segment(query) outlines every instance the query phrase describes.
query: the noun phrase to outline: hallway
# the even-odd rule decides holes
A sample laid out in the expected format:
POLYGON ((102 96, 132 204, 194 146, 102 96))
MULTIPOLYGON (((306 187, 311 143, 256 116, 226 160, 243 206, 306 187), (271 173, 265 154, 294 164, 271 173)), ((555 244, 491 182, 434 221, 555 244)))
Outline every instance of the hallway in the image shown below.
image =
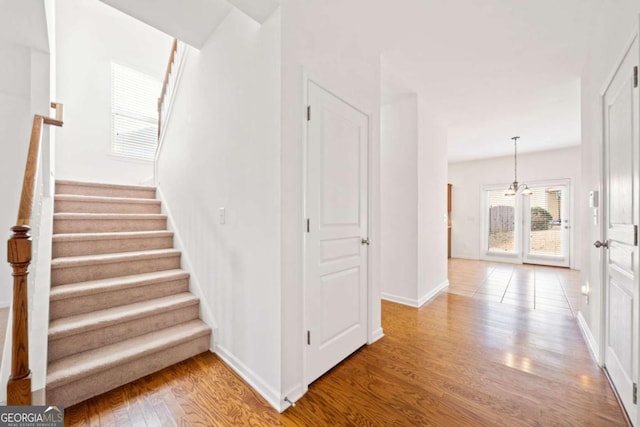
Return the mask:
POLYGON ((419 309, 382 301, 385 337, 373 345, 364 347, 311 385, 308 393, 283 414, 278 414, 213 354, 204 354, 67 409, 66 413, 68 425, 193 425, 197 423, 214 426, 237 425, 338 426, 349 425, 398 426, 431 425, 441 426, 542 425, 625 426, 625 420, 605 376, 592 360, 569 308, 560 307, 560 291, 573 295, 570 285, 576 285, 573 271, 541 268, 453 260, 450 269, 452 284, 450 293, 443 293, 419 309), (504 287, 502 303, 498 301, 500 285, 504 287))

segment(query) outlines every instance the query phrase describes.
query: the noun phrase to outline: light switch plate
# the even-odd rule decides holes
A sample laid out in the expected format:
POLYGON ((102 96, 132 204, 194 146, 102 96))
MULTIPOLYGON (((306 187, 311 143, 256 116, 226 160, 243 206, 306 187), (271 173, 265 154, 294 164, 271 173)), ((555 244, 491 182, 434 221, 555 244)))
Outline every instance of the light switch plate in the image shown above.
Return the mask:
POLYGON ((226 223, 226 211, 224 207, 220 207, 219 210, 219 222, 222 226, 223 225, 226 223))

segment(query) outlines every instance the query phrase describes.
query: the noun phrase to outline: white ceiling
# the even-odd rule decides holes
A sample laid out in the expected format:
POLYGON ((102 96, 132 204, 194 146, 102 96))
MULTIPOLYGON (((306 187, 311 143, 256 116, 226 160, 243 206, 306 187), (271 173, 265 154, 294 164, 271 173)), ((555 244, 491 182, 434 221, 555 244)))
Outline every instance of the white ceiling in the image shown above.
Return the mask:
POLYGON ((580 144, 580 74, 586 55, 590 24, 602 0, 488 0, 422 1, 400 0, 406 9, 393 14, 388 24, 397 29, 392 36, 395 40, 387 44, 382 56, 383 76, 383 101, 402 91, 418 92, 420 100, 448 126, 449 160, 453 162, 511 154, 513 150, 512 136, 522 136, 518 143, 520 152, 541 151, 580 144))
POLYGON ((156 0, 100 0, 117 9, 198 49, 202 48, 209 37, 224 20, 232 9, 236 7, 259 23, 263 23, 279 6, 279 0, 156 0))

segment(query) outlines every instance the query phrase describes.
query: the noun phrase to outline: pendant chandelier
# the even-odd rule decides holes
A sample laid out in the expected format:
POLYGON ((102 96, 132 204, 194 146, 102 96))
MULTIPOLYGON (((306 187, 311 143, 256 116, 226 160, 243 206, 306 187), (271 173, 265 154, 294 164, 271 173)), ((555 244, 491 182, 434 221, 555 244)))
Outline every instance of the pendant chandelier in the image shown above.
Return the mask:
POLYGON ((504 194, 506 196, 515 196, 519 192, 523 195, 530 195, 534 192, 525 184, 519 184, 517 180, 517 140, 521 137, 516 136, 511 138, 514 142, 514 180, 504 194))

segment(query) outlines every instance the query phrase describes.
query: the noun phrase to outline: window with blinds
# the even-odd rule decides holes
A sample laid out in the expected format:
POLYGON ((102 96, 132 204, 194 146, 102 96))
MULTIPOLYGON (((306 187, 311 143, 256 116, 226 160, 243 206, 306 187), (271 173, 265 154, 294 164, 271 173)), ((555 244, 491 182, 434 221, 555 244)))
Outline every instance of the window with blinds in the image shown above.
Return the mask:
POLYGON ((140 160, 150 161, 154 159, 157 143, 158 121, 157 100, 161 90, 162 83, 160 79, 119 64, 111 62, 111 153, 117 156, 140 160))

